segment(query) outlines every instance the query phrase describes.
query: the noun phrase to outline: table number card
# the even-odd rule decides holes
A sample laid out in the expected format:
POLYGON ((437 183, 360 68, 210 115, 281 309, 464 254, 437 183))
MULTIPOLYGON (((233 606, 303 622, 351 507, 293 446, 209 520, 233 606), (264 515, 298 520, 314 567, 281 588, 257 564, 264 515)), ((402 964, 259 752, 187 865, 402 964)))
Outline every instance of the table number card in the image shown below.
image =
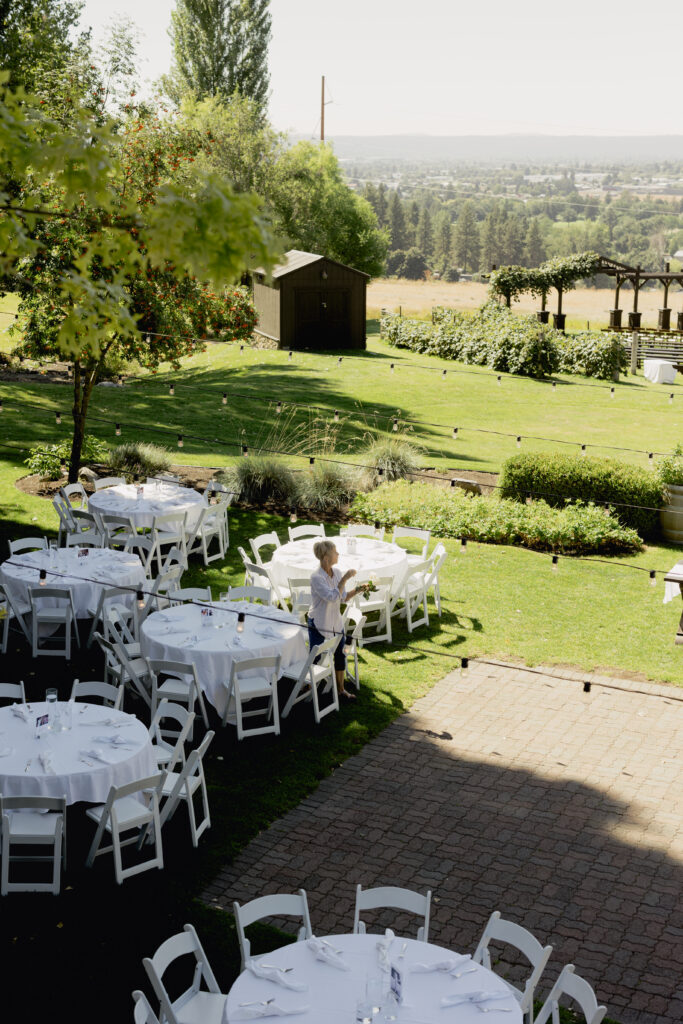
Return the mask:
POLYGON ((397 1004, 400 1005, 402 1002, 402 988, 403 984, 402 971, 397 966, 392 964, 390 975, 390 991, 393 995, 397 1004))
POLYGON ((82 558, 88 556, 90 552, 90 549, 86 547, 82 548, 79 548, 78 553, 78 558, 82 558))
POLYGON ((142 485, 137 485, 136 490, 137 498, 142 498, 144 494, 144 489, 142 485))
POLYGON ((49 728, 50 715, 46 713, 36 717, 35 728, 35 738, 39 739, 45 735, 49 728))

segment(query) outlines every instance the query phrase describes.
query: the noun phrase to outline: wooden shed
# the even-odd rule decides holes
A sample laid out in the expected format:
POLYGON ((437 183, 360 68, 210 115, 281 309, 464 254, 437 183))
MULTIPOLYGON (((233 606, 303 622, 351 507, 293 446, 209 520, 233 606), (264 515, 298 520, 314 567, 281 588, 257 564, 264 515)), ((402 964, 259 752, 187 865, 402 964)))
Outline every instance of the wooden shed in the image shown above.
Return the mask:
POLYGON ((284 262, 274 269, 270 282, 262 268, 253 272, 253 300, 260 321, 255 332, 278 342, 278 347, 312 350, 364 349, 366 345, 366 287, 369 275, 322 256, 297 250, 286 252, 284 262))

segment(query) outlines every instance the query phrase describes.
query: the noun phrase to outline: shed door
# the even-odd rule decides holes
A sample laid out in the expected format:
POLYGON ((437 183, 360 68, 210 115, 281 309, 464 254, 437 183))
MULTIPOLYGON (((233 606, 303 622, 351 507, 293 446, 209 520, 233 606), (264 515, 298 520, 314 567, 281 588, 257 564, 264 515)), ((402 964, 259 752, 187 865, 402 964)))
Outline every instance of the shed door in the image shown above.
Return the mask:
POLYGON ((348 289, 295 289, 295 333, 296 343, 311 349, 333 349, 347 346, 350 338, 350 295, 348 289))

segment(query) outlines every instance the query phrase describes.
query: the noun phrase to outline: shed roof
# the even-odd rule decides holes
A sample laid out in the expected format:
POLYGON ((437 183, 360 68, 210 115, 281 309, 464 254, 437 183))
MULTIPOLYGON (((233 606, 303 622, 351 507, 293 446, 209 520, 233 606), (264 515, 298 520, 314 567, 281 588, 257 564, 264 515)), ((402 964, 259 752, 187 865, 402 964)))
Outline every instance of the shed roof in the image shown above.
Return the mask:
MULTIPOLYGON (((369 277, 369 275, 363 272, 347 266, 322 255, 310 253, 298 250, 290 250, 285 254, 283 262, 277 265, 272 272, 272 278, 275 279, 282 277, 312 263, 325 259, 329 262, 334 263, 365 277, 369 277)), ((265 274, 266 272, 262 266, 254 269, 255 273, 265 274)))

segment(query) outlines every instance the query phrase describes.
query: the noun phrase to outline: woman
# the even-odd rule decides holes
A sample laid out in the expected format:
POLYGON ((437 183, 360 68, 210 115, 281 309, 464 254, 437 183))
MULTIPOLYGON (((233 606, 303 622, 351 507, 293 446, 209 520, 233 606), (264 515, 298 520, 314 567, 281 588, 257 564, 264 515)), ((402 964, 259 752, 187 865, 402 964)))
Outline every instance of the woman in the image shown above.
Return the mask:
POLYGON ((336 684, 339 696, 354 700, 356 695, 346 690, 344 685, 346 661, 344 650, 345 640, 340 606, 342 601, 347 601, 365 589, 362 585, 348 592, 344 589, 346 582, 357 573, 354 569, 349 570, 342 576, 341 571, 335 567, 339 556, 334 543, 327 538, 314 543, 313 550, 321 565, 311 576, 311 586, 312 600, 308 618, 309 642, 311 648, 320 644, 336 634, 340 637, 334 656, 336 684))

